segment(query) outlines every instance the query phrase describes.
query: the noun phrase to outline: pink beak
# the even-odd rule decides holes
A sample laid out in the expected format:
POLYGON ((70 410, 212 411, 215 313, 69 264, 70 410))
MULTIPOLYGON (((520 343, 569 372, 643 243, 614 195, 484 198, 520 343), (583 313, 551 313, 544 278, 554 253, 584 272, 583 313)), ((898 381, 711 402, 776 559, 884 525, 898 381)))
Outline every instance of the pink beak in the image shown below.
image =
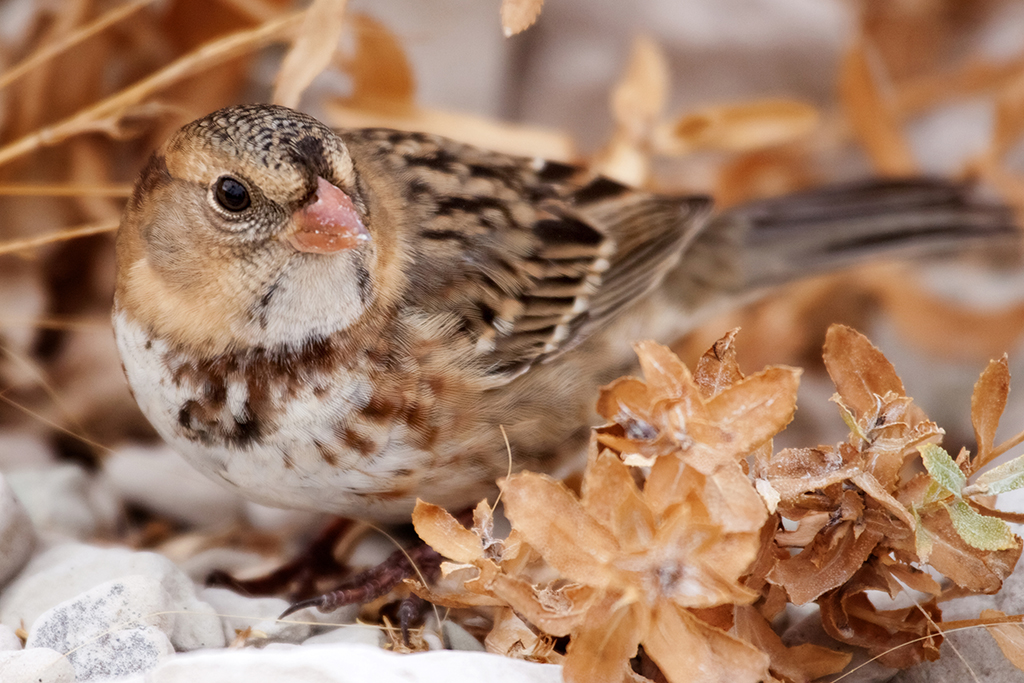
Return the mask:
POLYGON ((309 253, 334 253, 342 250, 355 248, 370 240, 370 235, 361 220, 349 196, 337 187, 319 176, 318 185, 312 202, 293 215, 293 226, 282 237, 298 251, 309 253))

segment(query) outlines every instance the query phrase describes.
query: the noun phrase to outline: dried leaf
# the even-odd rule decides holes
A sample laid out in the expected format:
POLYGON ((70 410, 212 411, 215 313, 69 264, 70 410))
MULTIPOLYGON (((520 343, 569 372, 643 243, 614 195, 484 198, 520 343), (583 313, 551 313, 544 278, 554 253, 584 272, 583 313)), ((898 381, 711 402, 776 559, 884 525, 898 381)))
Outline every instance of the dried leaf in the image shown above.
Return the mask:
POLYGON ((684 400, 684 408, 689 412, 695 410, 695 406, 703 403, 694 385, 689 369, 669 348, 651 341, 640 341, 634 345, 649 394, 649 402, 666 399, 684 400))
POLYGON ((658 45, 649 38, 641 36, 635 39, 627 69, 612 92, 611 99, 612 115, 616 122, 616 129, 609 144, 592 161, 590 169, 594 172, 633 185, 644 185, 649 174, 650 139, 663 110, 670 80, 667 60, 658 45))
POLYGON ((934 546, 934 540, 931 534, 923 523, 918 509, 916 507, 912 510, 915 520, 915 551, 921 563, 929 563, 934 546))
POLYGON ((823 356, 827 370, 845 406, 850 409, 858 420, 866 414, 875 414, 880 398, 891 392, 896 395, 905 396, 905 390, 893 366, 875 346, 863 335, 848 327, 841 325, 832 325, 828 330, 823 356))
POLYGON ((1010 387, 1010 377, 1007 357, 1005 353, 1000 360, 991 360, 975 384, 971 402, 971 419, 974 429, 977 446, 977 454, 968 466, 967 473, 969 475, 983 467, 990 460, 999 421, 1005 409, 1010 387))
POLYGON ((555 639, 539 635, 517 616, 510 607, 497 610, 493 625, 484 640, 484 644, 488 652, 514 658, 537 662, 560 664, 563 657, 554 651, 555 639))
POLYGON ((759 478, 755 480, 755 487, 758 493, 761 497, 769 513, 774 515, 781 499, 780 495, 768 480, 759 478))
POLYGON ((792 419, 796 409, 796 400, 801 370, 787 367, 772 367, 750 376, 717 395, 707 403, 709 418, 721 429, 730 433, 730 449, 737 456, 745 455, 782 430, 792 419))
POLYGON ((995 129, 993 133, 989 154, 994 158, 999 159, 1009 152, 1019 141, 1024 129, 1024 72, 1011 82, 1001 88, 995 103, 995 129))
POLYGON ((629 62, 626 71, 617 84, 612 94, 611 106, 613 115, 618 125, 628 131, 634 139, 642 139, 649 135, 653 125, 661 117, 668 91, 669 75, 667 59, 658 44, 649 37, 641 36, 634 40, 629 62))
MULTIPOLYGON (((1004 656, 1017 668, 1024 671, 1024 627, 1019 623, 1009 623, 1000 625, 990 625, 986 627, 988 632, 992 635, 1004 656)), ((980 617, 984 619, 992 619, 1005 618, 1007 614, 996 610, 986 609, 981 612, 980 617)))
POLYGON ((859 141, 863 145, 879 173, 885 175, 900 176, 913 175, 918 172, 911 148, 900 128, 884 75, 884 66, 866 40, 861 40, 852 47, 843 59, 839 79, 840 100, 859 141))
POLYGON ((820 117, 816 108, 806 103, 791 100, 769 99, 706 108, 683 116, 660 130, 656 141, 660 152, 679 155, 688 154, 701 149, 712 149, 736 152, 748 152, 794 141, 808 136, 818 126, 820 117))
POLYGON ((606 566, 619 552, 618 542, 610 532, 587 513, 565 485, 544 475, 524 471, 502 480, 501 486, 506 515, 530 545, 540 552, 548 562, 564 576, 574 581, 591 586, 604 587, 610 584, 615 577, 606 566))
POLYGON ((831 650, 821 646, 808 643, 787 647, 765 618, 754 607, 743 606, 736 609, 736 619, 735 624, 736 634, 764 652, 770 657, 770 669, 775 675, 793 683, 808 683, 823 676, 841 671, 852 660, 852 654, 831 650))
POLYGON ((621 594, 610 593, 588 610, 586 620, 578 631, 574 633, 567 648, 567 655, 563 665, 563 675, 566 683, 622 683, 631 659, 635 654, 646 625, 645 615, 639 606, 623 601, 621 594))
POLYGON ((297 108, 302 93, 316 77, 329 65, 340 40, 343 27, 347 0, 313 0, 306 12, 297 36, 285 58, 275 80, 275 85, 272 102, 292 108, 297 108))
POLYGON ((689 612, 670 603, 663 603, 655 610, 649 630, 643 640, 644 649, 658 665, 670 683, 758 683, 768 675, 768 656, 747 642, 702 621, 689 612))
POLYGON ((738 365, 735 340, 740 328, 734 328, 711 346, 699 360, 693 375, 693 380, 705 400, 709 400, 743 379, 744 375, 740 370, 738 365))
POLYGON ((515 155, 533 157, 565 162, 573 162, 577 155, 575 145, 571 137, 561 131, 532 126, 505 123, 478 116, 427 109, 417 107, 408 112, 382 111, 378 109, 366 109, 352 104, 346 100, 325 102, 327 118, 332 125, 340 127, 387 127, 400 130, 421 132, 444 136, 483 148, 515 155))
POLYGON ((906 530, 911 530, 915 528, 915 521, 909 510, 885 489, 873 475, 862 471, 850 478, 850 482, 859 487, 870 499, 876 503, 895 519, 902 522, 906 530))
POLYGON ((356 45, 353 57, 342 62, 352 81, 352 93, 346 101, 350 106, 397 115, 414 111, 415 84, 411 65, 397 37, 385 26, 368 15, 354 12, 348 20, 356 36, 356 45))
POLYGON ((525 30, 535 23, 541 11, 544 0, 502 0, 501 11, 502 26, 506 37, 510 37, 525 30))
POLYGON ((443 508, 417 499, 412 518, 415 531, 424 542, 445 557, 461 563, 471 563, 483 557, 480 537, 468 530, 443 508))
POLYGON ((584 508, 601 524, 612 531, 622 547, 627 550, 640 551, 649 546, 654 535, 655 525, 651 511, 645 503, 633 479, 629 467, 610 451, 598 448, 596 443, 592 443, 590 456, 584 475, 581 502, 584 508))
POLYGON ((959 586, 975 592, 989 594, 997 592, 1005 578, 1013 571, 1021 552, 1020 544, 1007 550, 988 551, 975 548, 964 541, 954 528, 949 515, 943 508, 938 510, 920 513, 923 527, 927 529, 932 541, 929 564, 959 586))
POLYGON ((822 624, 829 635, 846 643, 866 648, 869 654, 883 665, 895 668, 907 668, 926 660, 933 661, 939 657, 939 650, 943 637, 936 624, 941 620, 941 613, 934 599, 907 608, 892 610, 878 610, 867 596, 866 590, 884 590, 884 586, 870 566, 865 566, 864 570, 846 586, 826 594, 818 602, 821 609, 822 624))
POLYGON ((589 611, 593 604, 604 595, 601 591, 576 584, 554 588, 539 589, 526 580, 503 573, 498 573, 488 580, 486 588, 502 599, 528 621, 552 636, 568 636, 588 620, 589 611))
POLYGON ((819 534, 813 543, 791 558, 779 562, 767 577, 769 581, 786 589, 792 603, 802 605, 816 599, 826 592, 837 588, 848 582, 870 556, 877 545, 885 536, 883 524, 871 524, 858 531, 852 524, 846 523, 831 528, 829 534, 819 534))

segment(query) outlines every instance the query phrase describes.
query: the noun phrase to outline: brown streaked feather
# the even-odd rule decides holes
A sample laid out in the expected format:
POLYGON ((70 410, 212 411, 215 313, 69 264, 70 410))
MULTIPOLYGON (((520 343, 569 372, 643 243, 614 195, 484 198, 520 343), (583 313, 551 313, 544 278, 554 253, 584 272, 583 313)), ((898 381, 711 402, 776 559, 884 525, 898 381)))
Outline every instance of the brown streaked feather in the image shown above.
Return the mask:
POLYGON ((711 205, 709 198, 669 198, 641 192, 604 177, 594 177, 575 167, 489 152, 437 136, 380 129, 342 131, 359 173, 372 186, 374 175, 386 175, 415 190, 415 201, 408 202, 409 223, 377 228, 405 230, 412 257, 408 281, 418 283, 421 291, 409 291, 407 297, 429 314, 448 316, 473 340, 481 361, 492 373, 514 377, 540 360, 556 357, 608 323, 630 302, 640 298, 657 286, 704 224, 711 205))

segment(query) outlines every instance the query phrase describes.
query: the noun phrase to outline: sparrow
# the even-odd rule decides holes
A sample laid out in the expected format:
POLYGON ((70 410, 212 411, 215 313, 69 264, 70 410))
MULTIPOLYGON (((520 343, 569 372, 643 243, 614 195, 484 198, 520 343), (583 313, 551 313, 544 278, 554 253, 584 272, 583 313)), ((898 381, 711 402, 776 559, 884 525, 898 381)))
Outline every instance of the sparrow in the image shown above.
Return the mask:
POLYGON ((641 191, 573 165, 491 152, 438 136, 384 129, 333 130, 310 116, 276 105, 248 105, 225 108, 182 127, 148 160, 135 185, 116 238, 117 280, 112 320, 125 374, 140 408, 163 438, 195 467, 259 503, 382 522, 407 522, 417 498, 458 510, 486 497, 509 468, 551 471, 565 467, 584 452, 598 387, 632 370, 634 339, 674 340, 710 315, 779 283, 887 254, 903 256, 1019 242, 1010 212, 966 186, 933 179, 880 180, 836 186, 754 203, 716 214, 707 196, 668 196, 641 191))

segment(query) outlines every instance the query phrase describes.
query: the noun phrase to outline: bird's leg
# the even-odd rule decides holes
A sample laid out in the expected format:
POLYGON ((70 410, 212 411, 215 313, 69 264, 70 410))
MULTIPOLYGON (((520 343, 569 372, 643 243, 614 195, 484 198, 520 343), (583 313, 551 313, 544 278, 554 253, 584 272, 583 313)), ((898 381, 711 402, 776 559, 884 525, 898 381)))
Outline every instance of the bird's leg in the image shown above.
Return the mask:
POLYGON ((240 580, 221 570, 211 572, 206 581, 207 585, 227 587, 246 595, 278 595, 283 593, 297 599, 315 594, 317 582, 325 578, 344 575, 346 567, 335 559, 335 548, 352 526, 351 520, 337 517, 325 527, 304 551, 285 564, 269 573, 252 579, 240 580))
MULTIPOLYGON (((293 603, 279 618, 283 618, 306 607, 315 607, 322 612, 329 612, 346 605, 366 603, 385 595, 407 578, 421 576, 428 582, 434 580, 438 575, 442 558, 437 552, 423 542, 408 549, 397 550, 381 563, 350 578, 334 590, 319 596, 293 603)), ((399 617, 403 627, 403 637, 407 637, 409 623, 417 616, 417 609, 411 602, 409 607, 400 606, 399 617)))

